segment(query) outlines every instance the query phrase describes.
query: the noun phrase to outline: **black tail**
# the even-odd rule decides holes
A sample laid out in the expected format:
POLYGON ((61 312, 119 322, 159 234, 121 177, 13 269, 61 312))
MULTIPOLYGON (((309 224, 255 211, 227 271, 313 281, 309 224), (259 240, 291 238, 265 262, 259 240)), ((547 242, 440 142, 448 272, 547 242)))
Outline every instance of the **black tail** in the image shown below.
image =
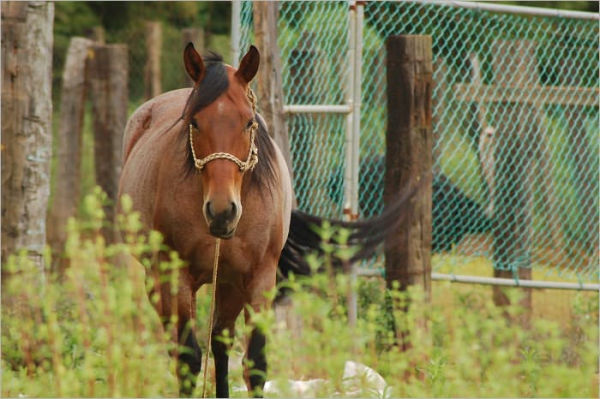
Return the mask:
MULTIPOLYGON (((323 248, 324 244, 341 249, 351 247, 354 251, 348 262, 354 262, 371 257, 376 251, 378 246, 383 243, 387 236, 395 230, 408 219, 409 209, 406 205, 408 201, 418 190, 420 185, 415 187, 407 188, 393 204, 387 207, 381 215, 368 219, 351 222, 323 218, 308 214, 298 210, 292 211, 289 234, 281 255, 278 266, 280 279, 285 278, 291 273, 307 276, 311 274, 311 268, 305 259, 307 255, 313 253, 322 256, 325 252, 323 248), (348 230, 349 234, 345 243, 338 242, 334 239, 325 242, 318 232, 326 222, 333 228, 348 230)), ((331 252, 331 261, 334 266, 341 267, 344 263, 335 250, 331 252)))

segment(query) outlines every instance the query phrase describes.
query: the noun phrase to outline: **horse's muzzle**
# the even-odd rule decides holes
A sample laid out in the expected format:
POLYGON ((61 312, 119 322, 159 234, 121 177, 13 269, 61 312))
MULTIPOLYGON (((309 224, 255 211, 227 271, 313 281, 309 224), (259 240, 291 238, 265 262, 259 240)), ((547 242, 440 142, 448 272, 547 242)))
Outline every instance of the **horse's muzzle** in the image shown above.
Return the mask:
POLYGON ((237 225, 239 219, 238 208, 234 202, 231 202, 224 210, 216 211, 211 201, 206 201, 204 208, 204 214, 209 228, 210 234, 218 238, 227 239, 231 238, 234 235, 237 225))
POLYGON ((231 229, 232 230, 227 230, 217 226, 211 225, 210 224, 209 230, 211 235, 217 238, 225 239, 229 239, 232 238, 235 232, 235 228, 231 229))

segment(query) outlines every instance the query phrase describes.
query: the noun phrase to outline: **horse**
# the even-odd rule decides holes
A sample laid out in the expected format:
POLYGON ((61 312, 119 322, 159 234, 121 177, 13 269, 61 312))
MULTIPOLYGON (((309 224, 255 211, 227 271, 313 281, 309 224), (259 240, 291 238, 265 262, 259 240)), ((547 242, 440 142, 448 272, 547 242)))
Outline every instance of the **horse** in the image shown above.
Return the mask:
MULTIPOLYGON (((321 242, 311 226, 324 220, 292 209, 292 188, 290 174, 281 151, 269 135, 265 122, 256 109, 256 99, 249 86, 259 69, 260 53, 252 45, 236 69, 226 64, 214 53, 202 58, 190 42, 182 52, 185 68, 193 83, 193 87, 175 90, 160 95, 141 105, 131 116, 125 128, 123 144, 123 164, 119 190, 119 196, 129 195, 146 229, 154 229, 161 233, 167 248, 158 255, 147 271, 155 281, 147 294, 152 298, 159 294, 153 304, 166 329, 173 315, 177 318, 170 338, 182 349, 171 353, 176 360, 180 396, 192 396, 201 367, 202 353, 195 334, 196 293, 201 286, 211 282, 216 239, 222 239, 217 280, 214 289, 216 298, 211 348, 214 359, 217 397, 228 397, 228 352, 231 344, 218 339, 226 331, 233 337, 235 321, 243 310, 247 325, 252 326, 245 355, 254 369, 245 368, 244 377, 250 393, 260 395, 264 386, 267 367, 264 332, 252 324, 253 315, 269 309, 270 304, 265 294, 276 287, 277 275, 310 274, 310 269, 303 258, 306 253, 319 248, 321 242), (160 262, 169 259, 168 250, 176 251, 186 265, 177 272, 177 290, 171 288, 171 279, 163 275, 173 272, 160 270, 160 262)), ((333 222, 337 226, 352 229, 348 244, 361 246, 354 259, 368 256, 382 240, 383 234, 398 225, 402 218, 390 218, 389 214, 366 222, 333 222)), ((398 206, 390 211, 398 212, 398 206)))

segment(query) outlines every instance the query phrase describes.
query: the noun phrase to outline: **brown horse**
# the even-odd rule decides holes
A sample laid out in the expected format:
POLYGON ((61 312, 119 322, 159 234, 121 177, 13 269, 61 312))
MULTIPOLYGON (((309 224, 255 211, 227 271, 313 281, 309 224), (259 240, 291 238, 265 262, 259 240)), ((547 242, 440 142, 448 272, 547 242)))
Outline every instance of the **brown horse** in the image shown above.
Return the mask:
MULTIPOLYGON (((165 250, 149 269, 156 284, 149 294, 151 299, 158 292, 160 300, 153 303, 166 328, 173 315, 177 317, 172 339, 182 348, 172 353, 176 356, 180 395, 192 395, 201 366, 201 352, 194 331, 196 292, 204 284, 211 282, 216 238, 222 238, 216 293, 215 323, 211 333, 214 339, 227 330, 232 337, 236 318, 244 309, 247 323, 252 324, 251 315, 269 308, 265 293, 275 287, 278 263, 281 277, 289 273, 310 274, 310 269, 304 260, 305 253, 320 249, 320 238, 311 227, 324 220, 291 209, 292 188, 287 167, 282 154, 268 134, 263 120, 255 111, 255 99, 248 86, 259 68, 259 52, 252 45, 236 70, 214 55, 202 60, 190 42, 184 51, 184 61, 187 72, 195 83, 192 89, 180 89, 163 94, 145 103, 133 113, 126 127, 124 141, 124 164, 120 184, 120 195, 129 194, 146 227, 161 232, 169 249, 176 251, 187 265, 178 272, 178 288, 174 291, 158 264, 169 257, 165 250)), ((360 246, 351 260, 369 257, 389 232, 399 226, 404 216, 402 205, 412 193, 408 191, 380 217, 354 223, 329 221, 334 225, 353 230, 346 244, 360 246)), ((246 384, 254 394, 260 394, 264 385, 267 365, 264 352, 265 336, 259 329, 253 328, 248 342, 247 357, 255 369, 245 370, 246 384)), ((212 339, 215 368, 217 397, 228 397, 228 346, 222 340, 212 339)))
MULTIPOLYGON (((226 65, 216 56, 203 60, 190 43, 184 51, 185 68, 195 84, 192 89, 180 89, 163 94, 147 102, 134 112, 126 127, 124 139, 124 162, 120 186, 120 195, 129 194, 146 227, 162 232, 166 244, 187 262, 187 267, 179 272, 178 294, 173 295, 169 282, 159 284, 160 300, 154 306, 166 325, 176 309, 177 317, 176 342, 186 347, 178 353, 178 374, 181 395, 191 395, 201 366, 201 352, 194 333, 195 295, 200 286, 211 282, 215 237, 223 238, 216 291, 215 323, 212 333, 213 337, 220 336, 226 328, 232 336, 236 318, 247 305, 253 312, 260 312, 269 307, 264 293, 275 288, 278 261, 287 236, 290 222, 292 190, 287 167, 282 154, 268 135, 262 120, 254 111, 248 85, 255 75, 259 65, 259 52, 252 46, 241 62, 238 70, 226 65), (253 169, 241 167, 234 159, 242 163, 255 155, 248 150, 255 146, 258 151, 258 162, 253 169), (203 165, 200 173, 194 173, 201 158, 205 159, 212 154, 229 154, 233 156, 218 156, 203 165)), ((249 341, 247 356, 259 373, 246 373, 249 389, 263 388, 266 363, 264 354, 265 336, 257 329, 253 329, 249 341)), ((228 397, 228 347, 214 338, 212 348, 215 360, 217 397, 228 397)), ((159 267, 153 267, 154 278, 159 278, 159 267)), ((245 316, 249 324, 250 312, 246 309, 245 316)))

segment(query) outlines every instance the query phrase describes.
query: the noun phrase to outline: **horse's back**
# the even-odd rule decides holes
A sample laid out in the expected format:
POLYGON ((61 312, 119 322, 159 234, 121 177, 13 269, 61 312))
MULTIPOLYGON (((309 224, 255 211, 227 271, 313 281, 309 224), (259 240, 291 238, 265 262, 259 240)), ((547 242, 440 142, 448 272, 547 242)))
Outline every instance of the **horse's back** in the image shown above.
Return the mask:
POLYGON ((133 200, 135 210, 140 212, 142 220, 148 228, 155 228, 153 221, 156 208, 161 179, 161 163, 172 161, 174 154, 169 149, 176 141, 181 127, 179 121, 189 93, 191 89, 181 89, 162 94, 144 103, 131 115, 126 126, 123 139, 123 164, 119 186, 119 196, 126 194, 133 200))
POLYGON ((166 129, 177 121, 180 116, 190 92, 191 88, 185 88, 166 92, 144 103, 136 109, 129 119, 124 132, 123 143, 123 163, 127 162, 128 158, 136 144, 147 132, 162 129, 166 129))

